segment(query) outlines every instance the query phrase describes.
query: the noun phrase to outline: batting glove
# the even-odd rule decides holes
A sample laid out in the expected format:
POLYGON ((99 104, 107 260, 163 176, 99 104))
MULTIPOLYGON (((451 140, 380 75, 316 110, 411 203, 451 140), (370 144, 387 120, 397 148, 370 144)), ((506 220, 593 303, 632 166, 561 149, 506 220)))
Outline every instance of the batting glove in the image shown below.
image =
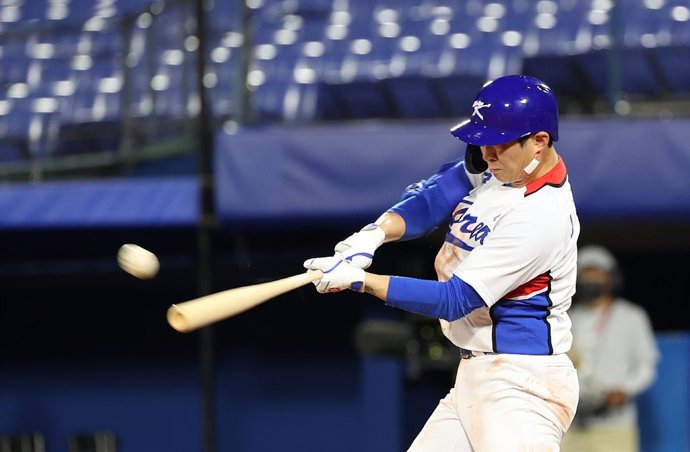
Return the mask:
POLYGON ((340 257, 358 268, 365 269, 371 265, 374 254, 376 250, 383 242, 385 238, 385 233, 378 225, 371 223, 339 243, 335 247, 335 255, 340 257))
POLYGON ((359 292, 363 292, 364 288, 365 273, 364 270, 344 260, 338 256, 315 258, 309 259, 304 262, 304 267, 311 270, 321 270, 323 274, 322 278, 314 282, 316 289, 319 293, 327 293, 338 292, 347 289, 353 290, 359 292))

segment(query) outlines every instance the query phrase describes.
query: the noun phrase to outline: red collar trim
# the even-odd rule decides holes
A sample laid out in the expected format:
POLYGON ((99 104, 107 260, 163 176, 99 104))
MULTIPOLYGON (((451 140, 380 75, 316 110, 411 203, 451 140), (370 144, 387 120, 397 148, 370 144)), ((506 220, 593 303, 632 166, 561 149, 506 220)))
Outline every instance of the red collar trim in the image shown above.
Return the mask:
POLYGON ((567 170, 563 160, 559 157, 559 162, 549 172, 526 185, 526 191, 524 197, 532 194, 545 186, 561 187, 567 181, 567 170))

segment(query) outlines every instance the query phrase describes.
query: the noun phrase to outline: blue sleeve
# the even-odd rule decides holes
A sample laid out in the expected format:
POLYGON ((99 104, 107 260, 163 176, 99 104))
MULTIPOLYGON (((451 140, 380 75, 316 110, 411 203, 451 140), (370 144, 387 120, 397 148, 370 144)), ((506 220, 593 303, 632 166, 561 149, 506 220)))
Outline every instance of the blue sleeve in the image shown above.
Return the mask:
POLYGON ((440 170, 430 178, 409 186, 399 202, 387 210, 397 213, 404 219, 406 227, 405 232, 401 240, 407 240, 419 237, 429 233, 439 225, 449 220, 454 209, 460 201, 471 191, 473 187, 465 171, 464 159, 443 165, 440 170))
POLYGON ((442 282, 395 276, 391 277, 388 289, 386 304, 395 307, 411 312, 432 317, 453 321, 465 316, 474 310, 478 308, 487 306, 479 294, 468 284, 455 275, 449 281, 442 282))

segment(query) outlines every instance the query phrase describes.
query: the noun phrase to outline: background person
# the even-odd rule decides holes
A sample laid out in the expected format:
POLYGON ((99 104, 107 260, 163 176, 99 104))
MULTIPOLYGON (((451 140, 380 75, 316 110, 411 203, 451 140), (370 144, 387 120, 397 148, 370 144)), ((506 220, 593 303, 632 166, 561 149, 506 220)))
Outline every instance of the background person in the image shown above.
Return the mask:
POLYGON ((591 244, 580 249, 578 255, 578 274, 576 302, 570 311, 574 340, 571 356, 578 370, 580 385, 580 400, 574 423, 564 440, 562 451, 567 452, 639 452, 639 436, 635 398, 651 386, 655 378, 659 354, 651 323, 645 309, 617 295, 622 286, 622 278, 615 258, 605 247, 591 244))

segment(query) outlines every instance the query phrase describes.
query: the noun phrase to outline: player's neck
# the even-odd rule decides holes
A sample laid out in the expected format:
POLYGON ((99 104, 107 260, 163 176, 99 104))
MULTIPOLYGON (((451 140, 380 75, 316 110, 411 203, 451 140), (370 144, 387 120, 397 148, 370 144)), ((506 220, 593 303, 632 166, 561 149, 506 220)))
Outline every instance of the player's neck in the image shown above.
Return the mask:
POLYGON ((558 163, 559 157, 554 148, 550 148, 543 154, 543 158, 539 162, 535 169, 529 174, 523 171, 524 178, 511 184, 514 187, 523 187, 545 175, 555 167, 558 163))

